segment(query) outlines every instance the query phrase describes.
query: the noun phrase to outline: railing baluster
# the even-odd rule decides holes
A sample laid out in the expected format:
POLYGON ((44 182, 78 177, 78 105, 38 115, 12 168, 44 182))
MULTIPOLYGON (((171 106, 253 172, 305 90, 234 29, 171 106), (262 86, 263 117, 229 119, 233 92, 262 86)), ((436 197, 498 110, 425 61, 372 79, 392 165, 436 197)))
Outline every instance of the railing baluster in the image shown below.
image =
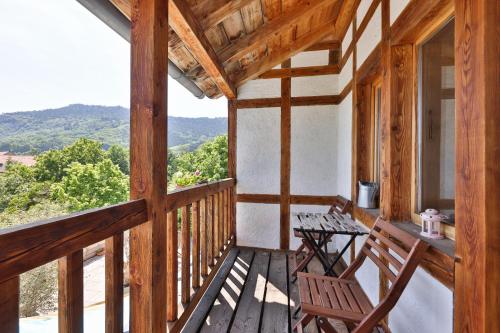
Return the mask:
POLYGON ((209 196, 207 199, 207 231, 208 229, 207 236, 207 245, 208 249, 207 253, 208 257, 207 256, 209 268, 210 266, 211 268, 214 264, 214 253, 215 255, 214 246, 214 221, 215 223, 214 214, 214 209, 213 211, 214 203, 213 196, 209 196))
POLYGON ((119 333, 123 332, 123 277, 123 248, 124 240, 123 233, 122 233, 105 240, 105 333, 119 333))
POLYGON ((83 250, 79 250, 67 256, 59 259, 58 273, 59 293, 58 307, 59 333, 83 333, 83 250))
POLYGON ((229 227, 229 216, 228 211, 229 205, 228 207, 229 195, 229 190, 225 190, 223 194, 224 196, 224 213, 225 219, 224 240, 224 244, 228 244, 229 234, 230 234, 229 227))
POLYGON ((192 251, 192 287, 196 289, 199 287, 200 283, 200 225, 199 212, 200 214, 199 205, 199 201, 197 201, 192 203, 192 242, 193 246, 192 251))
POLYGON ((219 247, 220 229, 220 223, 219 202, 219 196, 217 192, 213 197, 214 216, 213 220, 214 230, 214 244, 213 249, 215 259, 220 257, 219 251, 219 247))
POLYGON ((225 223, 224 204, 224 192, 222 191, 220 192, 219 193, 219 205, 220 209, 221 223, 219 245, 220 252, 223 252, 224 248, 225 238, 224 240, 225 230, 225 223))
POLYGON ((190 225, 189 210, 189 206, 184 206, 181 210, 181 302, 185 304, 189 303, 190 297, 190 225))
POLYGON ((177 208, 167 214, 167 279, 167 293, 166 297, 167 301, 167 321, 173 321, 177 319, 177 296, 178 258, 177 253, 178 241, 177 218, 177 208))
POLYGON ((201 275, 204 279, 208 274, 208 263, 207 236, 208 231, 207 224, 207 198, 200 200, 200 224, 201 246, 201 275))
POLYGON ((19 290, 20 280, 19 276, 15 276, 15 277, 0 283, 0 327, 2 332, 9 333, 15 333, 19 332, 19 290))

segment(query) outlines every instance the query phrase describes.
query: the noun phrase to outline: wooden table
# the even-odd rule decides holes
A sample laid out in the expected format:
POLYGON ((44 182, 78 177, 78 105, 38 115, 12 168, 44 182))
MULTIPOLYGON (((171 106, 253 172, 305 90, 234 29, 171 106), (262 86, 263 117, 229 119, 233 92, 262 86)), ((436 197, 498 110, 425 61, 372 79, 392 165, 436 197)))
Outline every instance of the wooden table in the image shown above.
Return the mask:
POLYGON ((315 255, 322 264, 325 271, 325 275, 336 275, 333 269, 343 255, 357 236, 368 234, 368 231, 360 224, 353 220, 347 216, 334 212, 325 214, 319 213, 302 213, 292 214, 292 223, 294 231, 301 235, 310 251, 309 255, 302 261, 298 264, 294 274, 298 271, 304 270, 307 265, 315 255), (351 235, 350 239, 333 261, 332 263, 328 256, 327 244, 335 234, 346 235, 351 235))

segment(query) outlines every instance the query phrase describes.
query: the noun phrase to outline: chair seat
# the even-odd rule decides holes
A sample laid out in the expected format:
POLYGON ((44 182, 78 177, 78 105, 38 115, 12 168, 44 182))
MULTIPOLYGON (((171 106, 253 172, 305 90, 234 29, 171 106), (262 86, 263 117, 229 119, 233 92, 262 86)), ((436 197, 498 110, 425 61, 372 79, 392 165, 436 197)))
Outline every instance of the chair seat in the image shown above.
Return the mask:
POLYGON ((300 298, 303 313, 323 316, 335 319, 345 320, 353 322, 360 322, 373 310, 373 306, 357 281, 353 280, 340 279, 331 277, 299 272, 298 277, 300 298))

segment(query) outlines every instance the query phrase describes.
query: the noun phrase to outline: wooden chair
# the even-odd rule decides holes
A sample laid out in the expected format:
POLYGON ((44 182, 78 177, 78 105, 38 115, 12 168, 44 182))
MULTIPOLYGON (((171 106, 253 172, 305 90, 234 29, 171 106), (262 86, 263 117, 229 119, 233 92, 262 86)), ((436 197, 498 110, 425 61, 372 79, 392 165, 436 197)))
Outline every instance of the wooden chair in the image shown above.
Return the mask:
POLYGON ((302 332, 302 328, 315 318, 322 331, 329 333, 338 333, 328 321, 328 318, 343 320, 353 333, 370 333, 395 305, 417 267, 423 255, 428 248, 428 244, 395 227, 379 217, 355 260, 351 264, 338 278, 305 273, 298 273, 300 303, 302 308, 303 316, 293 329, 302 332), (367 258, 373 262, 387 278, 391 285, 385 297, 374 307, 355 278, 355 273, 362 265, 367 258))

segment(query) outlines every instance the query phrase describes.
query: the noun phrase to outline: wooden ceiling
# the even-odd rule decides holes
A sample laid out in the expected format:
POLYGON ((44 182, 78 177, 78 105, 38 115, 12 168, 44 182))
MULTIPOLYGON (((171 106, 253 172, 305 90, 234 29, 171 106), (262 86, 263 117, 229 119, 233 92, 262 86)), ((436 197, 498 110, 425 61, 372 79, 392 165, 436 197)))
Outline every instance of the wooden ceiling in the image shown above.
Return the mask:
MULTIPOLYGON (((169 18, 170 34, 168 44, 170 60, 178 66, 208 97, 215 98, 225 94, 228 98, 235 98, 237 87, 271 69, 297 53, 309 48, 320 49, 333 47, 344 34, 348 27, 353 11, 359 0, 169 0, 169 18)), ((130 19, 131 15, 131 0, 109 0, 130 19)))

